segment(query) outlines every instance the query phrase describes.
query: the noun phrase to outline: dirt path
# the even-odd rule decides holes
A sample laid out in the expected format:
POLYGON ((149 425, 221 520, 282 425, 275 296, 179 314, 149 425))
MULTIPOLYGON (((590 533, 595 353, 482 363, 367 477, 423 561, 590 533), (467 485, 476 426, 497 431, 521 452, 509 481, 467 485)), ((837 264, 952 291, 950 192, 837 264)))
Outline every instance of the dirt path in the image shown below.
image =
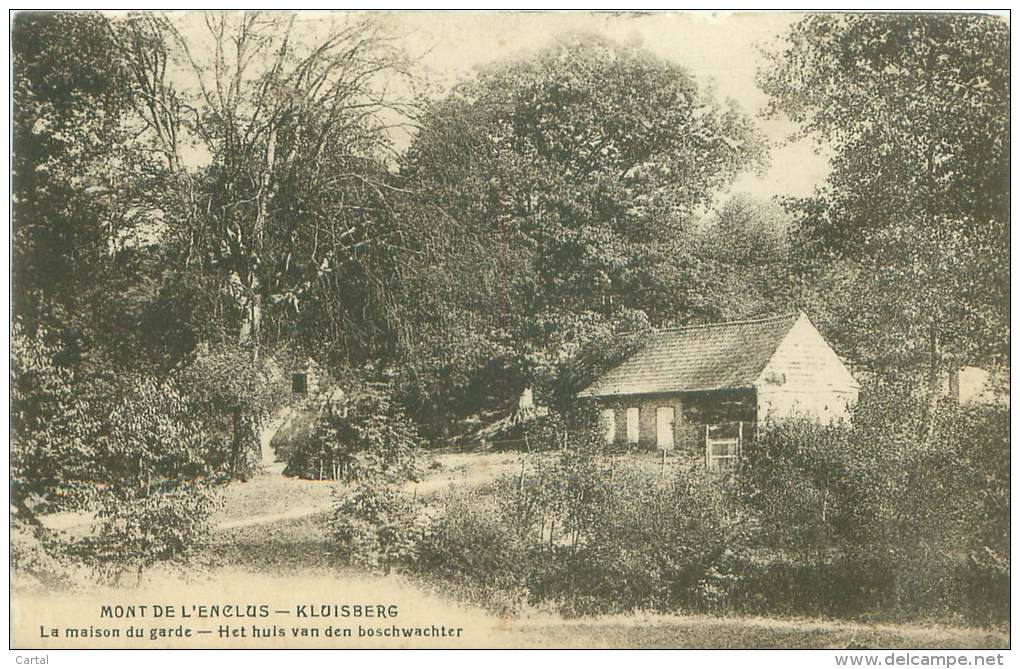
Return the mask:
MULTIPOLYGON (((283 463, 270 462, 268 454, 264 459, 263 472, 247 481, 230 483, 223 489, 224 505, 213 517, 214 526, 219 530, 261 525, 302 518, 326 511, 330 508, 333 493, 339 484, 332 481, 311 481, 282 476, 283 463)), ((428 475, 421 482, 407 484, 407 491, 421 496, 442 491, 452 485, 482 485, 492 481, 502 474, 510 474, 519 470, 520 460, 516 454, 439 454, 434 457, 442 468, 428 475)), ((81 512, 62 512, 44 516, 41 520, 48 529, 77 533, 86 532, 96 521, 94 514, 81 512)), ((265 438, 272 439, 270 430, 265 438)))
MULTIPOLYGON (((266 472, 246 482, 229 484, 225 492, 225 505, 214 517, 215 528, 223 530, 269 524, 282 521, 295 520, 327 511, 331 508, 333 492, 341 485, 331 481, 307 481, 283 476, 278 473, 266 472)), ((492 481, 502 474, 513 472, 519 465, 515 459, 500 455, 499 461, 487 462, 469 469, 443 470, 418 482, 408 482, 406 491, 420 496, 437 493, 453 485, 479 486, 492 481)), ((464 456, 456 456, 454 461, 459 463, 464 456)))
POLYGON ((269 514, 231 521, 224 521, 217 524, 216 528, 222 530, 239 528, 257 525, 269 524, 282 521, 298 519, 318 513, 327 509, 328 505, 314 507, 302 507, 279 513, 269 514))

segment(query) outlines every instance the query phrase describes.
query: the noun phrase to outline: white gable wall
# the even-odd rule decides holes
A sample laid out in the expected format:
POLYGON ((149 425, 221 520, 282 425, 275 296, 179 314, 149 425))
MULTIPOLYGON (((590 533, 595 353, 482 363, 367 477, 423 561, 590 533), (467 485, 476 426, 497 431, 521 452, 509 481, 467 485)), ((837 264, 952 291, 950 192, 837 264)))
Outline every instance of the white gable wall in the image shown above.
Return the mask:
POLYGON ((809 417, 824 423, 848 417, 848 407, 858 400, 859 385, 836 354, 803 312, 781 342, 755 383, 757 392, 758 420, 763 421, 799 416, 809 417))

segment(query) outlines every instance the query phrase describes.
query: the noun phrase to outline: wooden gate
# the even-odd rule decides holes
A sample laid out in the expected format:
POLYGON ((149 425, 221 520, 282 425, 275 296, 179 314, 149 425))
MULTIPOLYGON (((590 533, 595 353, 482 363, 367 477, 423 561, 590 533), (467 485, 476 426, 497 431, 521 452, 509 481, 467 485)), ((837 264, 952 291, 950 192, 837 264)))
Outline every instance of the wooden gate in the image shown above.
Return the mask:
POLYGON ((712 471, 732 471, 736 469, 740 458, 745 435, 745 423, 740 421, 705 426, 705 455, 707 468, 712 471))

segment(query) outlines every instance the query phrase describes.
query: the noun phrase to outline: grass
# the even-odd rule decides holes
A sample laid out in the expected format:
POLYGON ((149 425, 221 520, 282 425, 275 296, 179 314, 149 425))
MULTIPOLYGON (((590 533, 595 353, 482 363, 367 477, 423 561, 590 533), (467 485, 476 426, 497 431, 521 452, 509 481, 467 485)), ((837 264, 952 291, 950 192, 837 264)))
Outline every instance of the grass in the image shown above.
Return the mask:
POLYGON ((332 571, 336 564, 325 526, 329 513, 325 511, 297 518, 270 523, 217 531, 208 549, 209 556, 216 565, 242 567, 257 573, 270 575, 275 574, 332 571))
POLYGON ((236 482, 228 484, 223 490, 223 507, 216 512, 213 519, 215 525, 236 521, 291 512, 297 509, 325 510, 329 508, 332 495, 339 484, 332 481, 311 481, 288 477, 277 474, 269 474, 255 477, 245 482, 236 482))

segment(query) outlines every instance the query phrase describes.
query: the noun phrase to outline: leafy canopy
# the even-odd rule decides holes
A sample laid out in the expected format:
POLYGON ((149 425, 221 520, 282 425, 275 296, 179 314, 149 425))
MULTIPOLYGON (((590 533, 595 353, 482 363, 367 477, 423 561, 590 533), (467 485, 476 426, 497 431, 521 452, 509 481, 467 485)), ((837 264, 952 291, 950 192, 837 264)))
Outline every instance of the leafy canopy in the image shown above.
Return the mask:
POLYGON ((415 272, 404 297, 418 335, 408 345, 407 357, 419 378, 423 404, 432 393, 457 392, 443 381, 454 377, 462 388, 499 388, 499 397, 466 396, 457 400, 467 408, 512 401, 523 387, 551 379, 596 334, 686 319, 698 288, 684 260, 689 257, 688 228, 694 218, 739 171, 760 163, 765 150, 750 121, 734 107, 720 104, 698 86, 685 70, 635 46, 622 46, 598 37, 572 34, 523 59, 503 62, 485 69, 428 109, 401 166, 401 179, 423 197, 428 225, 436 232, 431 254, 412 260, 415 272))
POLYGON ((786 115, 800 125, 799 133, 832 147, 832 171, 824 187, 813 197, 791 204, 804 234, 800 242, 813 257, 818 273, 815 278, 830 306, 833 330, 856 359, 875 368, 925 365, 934 371, 953 362, 1002 360, 1008 340, 1009 27, 998 17, 972 15, 811 14, 792 26, 782 44, 767 52, 768 64, 760 73, 759 83, 771 97, 769 112, 786 115))

